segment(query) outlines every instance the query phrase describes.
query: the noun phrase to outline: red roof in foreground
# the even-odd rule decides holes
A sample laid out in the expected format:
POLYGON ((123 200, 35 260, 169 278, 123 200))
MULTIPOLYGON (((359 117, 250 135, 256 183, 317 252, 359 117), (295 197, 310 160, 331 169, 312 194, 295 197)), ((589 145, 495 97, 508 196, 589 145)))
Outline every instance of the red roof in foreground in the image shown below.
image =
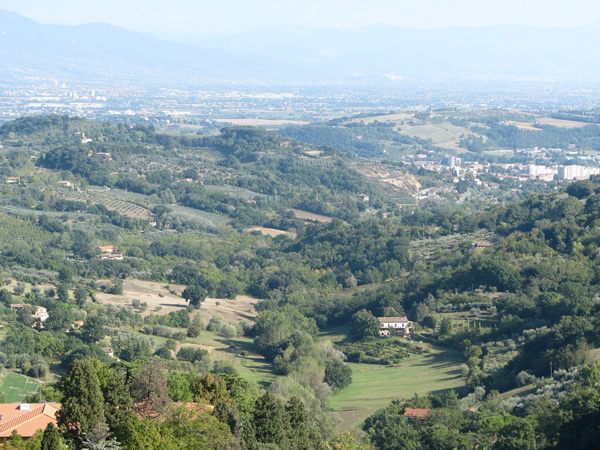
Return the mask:
POLYGON ((411 418, 425 418, 429 413, 429 409, 419 408, 405 408, 405 412, 404 412, 403 416, 411 418))
POLYGON ((9 403, 2 403, 0 407, 0 438, 5 438, 10 437, 11 433, 15 430, 24 438, 30 438, 38 429, 44 429, 50 421, 56 425, 56 414, 62 406, 58 403, 33 403, 29 404, 9 403), (27 405, 29 405, 29 409, 26 409, 27 405))

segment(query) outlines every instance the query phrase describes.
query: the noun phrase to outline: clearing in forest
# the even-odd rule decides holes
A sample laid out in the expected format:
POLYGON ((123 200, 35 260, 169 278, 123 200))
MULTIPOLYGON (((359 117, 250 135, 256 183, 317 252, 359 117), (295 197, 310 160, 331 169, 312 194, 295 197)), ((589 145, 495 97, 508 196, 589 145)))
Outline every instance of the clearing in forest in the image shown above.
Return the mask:
POLYGON ((333 219, 330 217, 296 209, 292 209, 290 210, 294 212, 295 216, 295 217, 306 220, 322 222, 331 222, 333 219))
MULTIPOLYGON (((116 295, 99 292, 94 295, 100 303, 127 307, 131 307, 132 300, 137 299, 148 304, 148 308, 141 314, 145 317, 151 313, 163 315, 173 311, 178 311, 187 307, 189 303, 180 296, 186 286, 148 281, 136 280, 124 280, 123 285, 123 295, 116 295)), ((255 305, 258 300, 250 296, 238 295, 235 300, 227 299, 218 299, 208 298, 202 303, 199 312, 203 320, 207 322, 214 315, 218 314, 224 317, 224 322, 237 322, 246 320, 252 323, 256 314, 255 305)))
POLYGON ((458 351, 444 350, 432 347, 431 352, 424 355, 406 360, 392 366, 354 363, 346 363, 352 368, 353 376, 352 384, 339 393, 333 396, 330 402, 330 408, 340 416, 339 432, 353 430, 369 416, 379 409, 387 406, 391 400, 411 398, 415 394, 424 395, 441 392, 452 389, 459 390, 465 386, 465 378, 461 376, 460 365, 464 362, 458 351))
POLYGON ((272 228, 263 227, 255 226, 256 227, 251 227, 245 230, 249 232, 256 231, 260 231, 262 234, 274 237, 281 235, 287 235, 291 237, 292 239, 294 238, 293 234, 283 230, 280 230, 272 228))

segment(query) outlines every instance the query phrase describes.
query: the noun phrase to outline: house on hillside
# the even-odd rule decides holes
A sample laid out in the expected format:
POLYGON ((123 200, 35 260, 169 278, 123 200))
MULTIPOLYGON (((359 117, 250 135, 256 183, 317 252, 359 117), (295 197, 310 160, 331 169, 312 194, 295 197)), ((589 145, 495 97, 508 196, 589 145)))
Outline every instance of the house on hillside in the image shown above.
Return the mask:
POLYGON ((407 420, 412 420, 416 418, 421 419, 426 418, 429 413, 429 409, 419 408, 405 408, 405 410, 403 414, 403 416, 407 418, 407 420))
POLYGON ((10 437, 14 430, 23 438, 26 439, 32 437, 36 431, 45 429, 49 422, 57 425, 56 414, 60 409, 61 405, 58 403, 20 403, 2 403, 0 406, 0 442, 10 437))
POLYGON ((377 317, 380 323, 379 336, 382 337, 389 336, 393 334, 402 335, 409 335, 411 327, 413 322, 408 320, 407 317, 377 317))
POLYGON ((105 260, 123 260, 124 258, 123 254, 118 252, 118 248, 113 245, 109 245, 105 246, 100 246, 96 248, 102 253, 99 256, 100 259, 105 260))
POLYGON ((97 152, 97 156, 104 159, 109 160, 109 161, 112 160, 111 154, 108 152, 97 152))
POLYGON ((73 188, 74 186, 70 181, 66 180, 61 180, 57 182, 59 183, 58 184, 65 187, 73 188))
POLYGON ((49 315, 46 308, 41 306, 32 305, 26 304, 10 304, 11 311, 12 310, 17 311, 22 308, 26 306, 34 306, 35 310, 36 311, 32 313, 32 317, 43 322, 45 322, 49 317, 49 315))

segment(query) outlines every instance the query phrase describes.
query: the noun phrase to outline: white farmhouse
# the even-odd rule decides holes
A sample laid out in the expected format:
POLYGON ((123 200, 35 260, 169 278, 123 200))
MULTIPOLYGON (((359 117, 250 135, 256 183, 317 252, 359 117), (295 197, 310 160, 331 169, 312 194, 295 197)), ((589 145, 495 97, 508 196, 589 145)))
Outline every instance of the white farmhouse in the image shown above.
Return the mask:
POLYGON ((388 336, 392 334, 397 334, 406 335, 410 334, 410 329, 413 322, 409 321, 406 317, 378 317, 380 324, 379 336, 382 337, 388 336))

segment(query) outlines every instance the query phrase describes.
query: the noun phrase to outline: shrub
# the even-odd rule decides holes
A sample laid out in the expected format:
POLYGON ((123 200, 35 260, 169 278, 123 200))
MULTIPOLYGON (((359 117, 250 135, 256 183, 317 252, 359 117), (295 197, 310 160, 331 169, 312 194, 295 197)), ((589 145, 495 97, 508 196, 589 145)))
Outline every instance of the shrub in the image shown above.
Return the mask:
POLYGON ((224 324, 221 331, 224 336, 228 338, 232 338, 237 336, 237 329, 236 325, 232 324, 224 324))
POLYGON ((517 374, 516 378, 516 384, 520 386, 524 386, 535 382, 536 381, 536 377, 526 371, 522 371, 517 374))
POLYGON ((199 336, 201 332, 201 329, 197 326, 193 325, 189 327, 187 331, 187 337, 189 337, 194 338, 199 336))

